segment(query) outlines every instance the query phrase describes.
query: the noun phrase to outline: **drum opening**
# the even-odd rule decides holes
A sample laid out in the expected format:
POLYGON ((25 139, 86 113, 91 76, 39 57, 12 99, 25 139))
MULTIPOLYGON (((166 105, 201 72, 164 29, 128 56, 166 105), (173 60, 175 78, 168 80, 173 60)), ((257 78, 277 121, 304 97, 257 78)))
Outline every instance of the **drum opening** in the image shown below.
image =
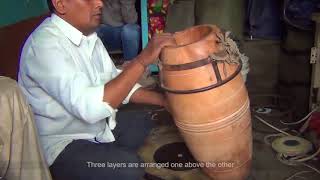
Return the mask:
POLYGON ((174 34, 174 37, 176 41, 177 45, 177 47, 188 45, 199 41, 207 36, 212 32, 212 28, 209 26, 197 26, 192 28, 191 28, 184 31, 178 32, 174 34))

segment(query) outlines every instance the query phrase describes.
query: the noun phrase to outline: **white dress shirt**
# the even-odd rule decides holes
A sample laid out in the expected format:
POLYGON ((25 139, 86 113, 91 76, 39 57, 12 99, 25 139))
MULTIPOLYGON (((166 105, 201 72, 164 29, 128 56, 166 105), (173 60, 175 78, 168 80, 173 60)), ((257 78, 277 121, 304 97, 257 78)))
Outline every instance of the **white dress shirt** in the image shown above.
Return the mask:
MULTIPOLYGON (((109 104, 103 101, 104 85, 117 76, 121 72, 117 70, 101 41, 95 33, 85 37, 80 31, 53 13, 51 16, 44 20, 34 32, 28 38, 23 48, 20 61, 20 69, 18 79, 19 84, 33 110, 44 153, 48 164, 51 165, 62 150, 75 139, 84 139, 93 140, 94 138, 101 142, 111 142, 115 140, 111 130, 115 128, 116 124, 115 120, 116 110, 112 108, 109 104), (104 120, 108 117, 108 121, 104 120)), ((140 87, 137 83, 122 103, 128 102, 132 94, 140 87)))

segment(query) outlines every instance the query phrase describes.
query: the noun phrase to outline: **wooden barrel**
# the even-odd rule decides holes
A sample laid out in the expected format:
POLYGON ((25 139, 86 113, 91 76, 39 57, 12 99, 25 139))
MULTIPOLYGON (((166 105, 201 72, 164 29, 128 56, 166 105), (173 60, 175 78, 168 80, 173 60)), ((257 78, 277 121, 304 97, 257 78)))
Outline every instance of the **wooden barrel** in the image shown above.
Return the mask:
POLYGON ((161 53, 160 74, 161 84, 162 88, 166 90, 166 95, 170 105, 175 122, 189 149, 197 161, 205 166, 203 169, 208 175, 214 179, 223 180, 241 180, 246 178, 250 171, 252 155, 252 145, 251 120, 249 104, 249 100, 246 88, 240 73, 241 67, 241 63, 227 63, 227 61, 216 61, 211 57, 227 57, 231 58, 229 49, 221 36, 222 34, 218 27, 211 25, 199 25, 174 34, 177 45, 164 48, 161 53))

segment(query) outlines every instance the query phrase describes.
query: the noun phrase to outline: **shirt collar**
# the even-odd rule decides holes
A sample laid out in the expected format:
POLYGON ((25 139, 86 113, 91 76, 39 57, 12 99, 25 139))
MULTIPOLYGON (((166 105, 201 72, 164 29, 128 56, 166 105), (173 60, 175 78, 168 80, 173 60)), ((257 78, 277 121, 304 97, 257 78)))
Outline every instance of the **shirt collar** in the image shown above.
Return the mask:
POLYGON ((82 32, 77 29, 70 24, 68 22, 61 18, 57 15, 53 13, 51 16, 51 20, 63 33, 68 39, 76 45, 79 46, 83 38, 84 39, 90 39, 90 41, 96 41, 97 39, 97 34, 95 33, 93 33, 88 36, 84 36, 82 32))

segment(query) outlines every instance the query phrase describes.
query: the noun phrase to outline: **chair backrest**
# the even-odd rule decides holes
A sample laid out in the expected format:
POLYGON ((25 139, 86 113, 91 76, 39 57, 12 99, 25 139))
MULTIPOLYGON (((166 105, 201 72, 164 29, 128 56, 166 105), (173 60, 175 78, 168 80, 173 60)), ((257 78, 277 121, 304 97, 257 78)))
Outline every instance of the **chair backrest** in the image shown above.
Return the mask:
POLYGON ((0 144, 2 144, 2 148, 0 150, 0 178, 11 180, 52 180, 50 173, 48 166, 43 155, 42 148, 41 149, 33 114, 30 107, 27 102, 16 81, 6 77, 0 76, 0 110, 1 114, 0 119, 0 144))
POLYGON ((19 65, 20 54, 24 43, 30 34, 35 28, 38 25, 49 15, 47 14, 32 18, 7 26, 0 28, 0 47, 1 53, 0 64, 0 75, 10 77, 17 80, 18 69, 19 65))

